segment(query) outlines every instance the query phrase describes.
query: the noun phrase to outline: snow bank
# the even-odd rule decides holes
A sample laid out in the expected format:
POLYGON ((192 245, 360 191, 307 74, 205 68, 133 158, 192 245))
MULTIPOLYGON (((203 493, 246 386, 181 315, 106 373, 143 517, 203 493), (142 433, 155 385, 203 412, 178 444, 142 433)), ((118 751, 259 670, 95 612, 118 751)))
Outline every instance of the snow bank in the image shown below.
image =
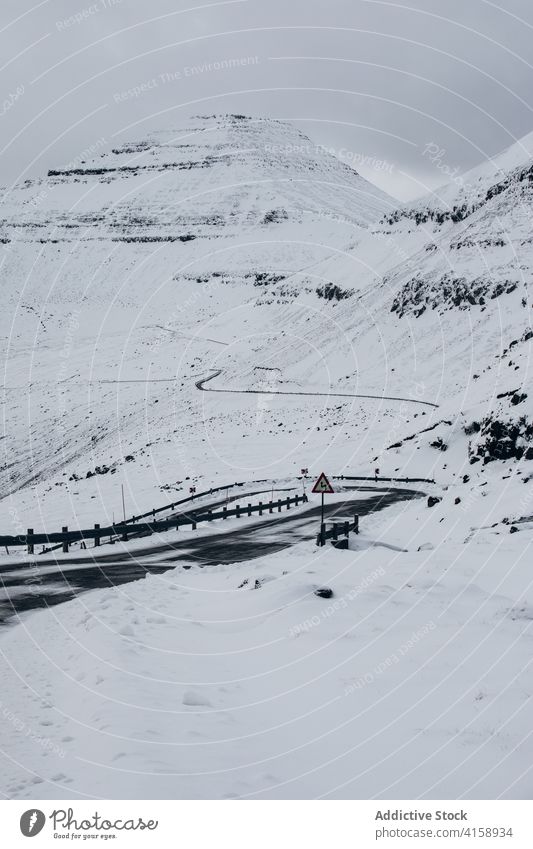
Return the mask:
POLYGON ((304 543, 262 560, 206 569, 174 570, 114 589, 94 591, 68 603, 32 615, 2 635, 1 709, 3 716, 3 792, 13 798, 306 798, 315 797, 456 798, 531 797, 530 757, 523 743, 529 733, 531 682, 527 669, 531 657, 528 534, 510 532, 506 526, 475 533, 466 544, 461 536, 473 517, 460 511, 461 521, 454 529, 442 502, 432 509, 417 501, 401 508, 393 507, 362 529, 367 544, 352 552, 304 543), (333 589, 330 600, 314 595, 319 586, 333 589), (399 545, 408 551, 397 551, 376 543, 399 545))

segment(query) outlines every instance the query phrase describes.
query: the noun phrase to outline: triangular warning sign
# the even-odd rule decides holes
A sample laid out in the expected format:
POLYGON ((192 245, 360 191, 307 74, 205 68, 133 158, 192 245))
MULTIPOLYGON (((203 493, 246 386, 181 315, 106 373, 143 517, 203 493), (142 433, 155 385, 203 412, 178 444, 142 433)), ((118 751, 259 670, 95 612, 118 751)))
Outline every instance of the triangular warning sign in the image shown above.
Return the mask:
POLYGON ((328 479, 324 473, 321 473, 314 485, 312 489, 312 493, 330 494, 334 494, 334 491, 328 479))

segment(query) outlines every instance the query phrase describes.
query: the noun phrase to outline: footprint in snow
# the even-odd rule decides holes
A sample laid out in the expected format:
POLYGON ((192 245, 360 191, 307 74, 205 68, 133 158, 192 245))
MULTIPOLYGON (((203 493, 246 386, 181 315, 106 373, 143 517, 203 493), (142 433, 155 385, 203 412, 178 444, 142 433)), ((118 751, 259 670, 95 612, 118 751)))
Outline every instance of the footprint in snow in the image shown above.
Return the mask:
POLYGON ((204 696, 197 692, 193 691, 186 691, 183 696, 183 700, 182 701, 184 705, 197 707, 200 706, 211 707, 210 701, 204 696))

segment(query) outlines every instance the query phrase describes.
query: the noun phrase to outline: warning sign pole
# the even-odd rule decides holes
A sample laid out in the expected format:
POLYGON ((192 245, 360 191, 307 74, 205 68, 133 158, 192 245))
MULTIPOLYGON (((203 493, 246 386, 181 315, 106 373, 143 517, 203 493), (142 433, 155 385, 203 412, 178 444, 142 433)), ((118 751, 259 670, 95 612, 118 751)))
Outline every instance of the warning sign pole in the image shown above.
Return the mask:
POLYGON ((314 485, 311 492, 321 494, 321 514, 320 537, 320 544, 323 546, 325 542, 324 506, 324 494, 334 494, 333 487, 324 473, 321 473, 314 485))

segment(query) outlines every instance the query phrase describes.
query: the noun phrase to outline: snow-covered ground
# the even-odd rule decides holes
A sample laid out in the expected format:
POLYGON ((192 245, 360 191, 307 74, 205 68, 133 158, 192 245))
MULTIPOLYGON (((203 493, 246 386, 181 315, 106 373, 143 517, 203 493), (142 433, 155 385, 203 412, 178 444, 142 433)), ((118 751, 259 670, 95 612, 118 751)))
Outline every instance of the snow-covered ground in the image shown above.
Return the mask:
POLYGON ((349 552, 304 543, 265 559, 207 569, 177 569, 114 589, 94 591, 65 604, 32 615, 3 635, 2 715, 7 733, 2 745, 3 792, 14 798, 311 798, 461 798, 531 798, 531 610, 530 534, 510 532, 506 525, 471 533, 472 526, 486 514, 480 498, 467 512, 444 502, 430 509, 422 502, 391 508, 369 520, 349 552), (313 591, 328 586, 334 594, 327 600, 313 591))

